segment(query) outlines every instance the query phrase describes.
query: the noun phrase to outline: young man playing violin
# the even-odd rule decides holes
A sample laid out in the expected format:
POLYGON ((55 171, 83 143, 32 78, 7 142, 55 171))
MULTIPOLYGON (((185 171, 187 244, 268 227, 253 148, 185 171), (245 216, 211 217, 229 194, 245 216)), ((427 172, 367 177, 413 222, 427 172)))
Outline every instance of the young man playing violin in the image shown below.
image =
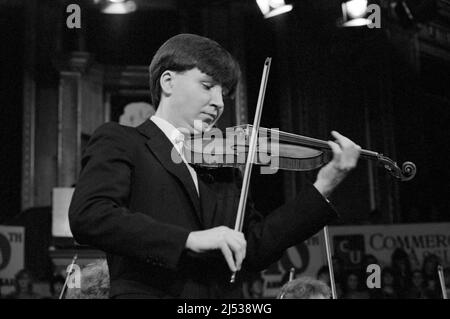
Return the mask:
POLYGON ((230 284, 230 273, 238 271, 237 282, 241 272, 262 270, 281 257, 286 248, 306 240, 337 216, 326 198, 356 165, 359 155, 360 147, 342 135, 332 131, 335 141, 328 143, 333 151, 333 159, 319 171, 316 181, 305 189, 294 199, 264 217, 256 211, 251 202, 247 205, 243 231, 233 231, 240 193, 236 180, 240 170, 232 168, 219 168, 202 175, 184 161, 176 163, 172 160, 172 151, 182 152, 183 132, 191 133, 195 131, 194 122, 201 122, 201 130, 207 130, 223 112, 224 96, 233 94, 240 74, 238 65, 229 53, 214 41, 196 35, 182 34, 171 38, 159 48, 150 65, 150 87, 153 103, 157 108, 156 114, 136 128, 125 127, 115 123, 106 123, 96 130, 86 148, 82 162, 82 170, 69 210, 70 226, 75 239, 80 243, 94 246, 106 252, 110 274, 111 298, 231 298, 240 297, 239 283, 230 284))

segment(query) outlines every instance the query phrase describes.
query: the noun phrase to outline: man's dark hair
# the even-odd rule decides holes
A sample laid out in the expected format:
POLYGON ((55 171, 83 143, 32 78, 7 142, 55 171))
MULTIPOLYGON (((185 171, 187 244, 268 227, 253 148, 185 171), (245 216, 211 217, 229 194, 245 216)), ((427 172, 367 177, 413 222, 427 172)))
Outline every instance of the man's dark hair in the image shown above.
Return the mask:
POLYGON ((149 68, 150 86, 150 91, 153 105, 156 109, 160 102, 161 95, 160 78, 164 71, 169 70, 177 72, 181 72, 197 68, 202 72, 212 77, 212 79, 222 86, 225 96, 232 96, 235 92, 240 74, 240 69, 238 64, 231 54, 216 42, 208 38, 192 34, 179 34, 166 41, 158 50, 152 60, 149 68))
POLYGON ((312 299, 320 295, 329 300, 331 293, 330 288, 323 282, 310 277, 301 277, 288 282, 282 287, 278 295, 277 299, 312 299))

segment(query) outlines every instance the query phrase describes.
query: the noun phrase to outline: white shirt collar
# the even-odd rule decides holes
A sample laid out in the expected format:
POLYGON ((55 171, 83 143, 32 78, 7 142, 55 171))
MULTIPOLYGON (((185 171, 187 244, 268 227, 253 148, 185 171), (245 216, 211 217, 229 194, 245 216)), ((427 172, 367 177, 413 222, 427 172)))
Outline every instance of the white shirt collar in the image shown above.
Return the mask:
POLYGON ((175 127, 169 122, 162 118, 154 115, 149 119, 152 121, 159 127, 171 142, 175 145, 177 145, 180 140, 180 139, 184 139, 184 135, 175 127))
POLYGON ((194 169, 190 166, 186 160, 183 152, 182 151, 183 143, 179 143, 180 141, 184 141, 184 135, 175 127, 167 121, 157 116, 153 115, 150 119, 152 121, 159 127, 171 142, 174 146, 174 147, 178 152, 181 156, 181 158, 186 165, 190 173, 196 188, 198 195, 199 193, 199 189, 197 175, 194 169))

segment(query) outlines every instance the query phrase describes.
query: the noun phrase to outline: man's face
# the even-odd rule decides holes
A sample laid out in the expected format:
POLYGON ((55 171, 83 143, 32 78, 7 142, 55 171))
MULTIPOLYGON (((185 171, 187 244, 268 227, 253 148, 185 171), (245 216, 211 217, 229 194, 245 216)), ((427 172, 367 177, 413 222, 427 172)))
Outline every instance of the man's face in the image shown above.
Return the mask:
POLYGON ((223 94, 221 85, 217 83, 209 76, 198 69, 197 68, 182 72, 174 72, 172 94, 170 98, 171 112, 171 116, 175 125, 179 128, 183 127, 188 129, 190 133, 204 131, 217 121, 224 109, 223 94))

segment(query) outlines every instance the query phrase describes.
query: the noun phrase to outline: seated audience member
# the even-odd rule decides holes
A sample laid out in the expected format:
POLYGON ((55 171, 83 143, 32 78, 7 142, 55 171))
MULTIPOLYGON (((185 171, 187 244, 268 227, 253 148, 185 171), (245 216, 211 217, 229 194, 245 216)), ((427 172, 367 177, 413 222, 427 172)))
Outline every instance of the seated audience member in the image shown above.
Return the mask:
MULTIPOLYGON (((330 277, 329 268, 327 265, 325 265, 321 267, 317 273, 317 279, 325 283, 329 287, 331 288, 331 281, 330 277)), ((338 299, 342 298, 343 294, 342 289, 342 285, 340 281, 338 281, 336 277, 334 278, 337 297, 338 299)))
POLYGON ((438 281, 438 271, 437 271, 439 263, 439 259, 436 255, 432 254, 428 254, 424 259, 422 267, 422 272, 425 283, 429 280, 438 281))
POLYGON ((425 299, 425 289, 423 276, 421 271, 419 270, 414 270, 412 273, 411 283, 410 284, 410 288, 406 296, 406 298, 411 299, 425 299))
POLYGON ((323 282, 310 277, 303 276, 290 281, 283 285, 276 299, 330 299, 331 295, 330 288, 323 282))
POLYGON ((60 294, 65 282, 65 281, 64 277, 60 275, 56 275, 51 279, 50 286, 50 292, 52 296, 52 299, 59 299, 60 294))
POLYGON ((441 299, 442 297, 438 272, 439 258, 436 254, 428 254, 424 259, 422 267, 422 272, 424 280, 425 290, 425 295, 426 299, 441 299))
POLYGON ((341 287, 345 286, 344 282, 345 276, 344 261, 338 256, 333 256, 332 259, 333 266, 333 270, 335 281, 335 283, 340 285, 341 287))
POLYGON ((33 277, 30 271, 26 269, 22 269, 16 274, 15 279, 15 291, 12 293, 6 296, 6 299, 40 299, 41 296, 37 294, 33 291, 33 277))
POLYGON ((425 292, 425 299, 442 299, 442 293, 440 285, 440 283, 438 280, 430 279, 426 281, 425 292))
MULTIPOLYGON (((95 262, 87 265, 81 270, 81 288, 72 288, 66 290, 65 299, 109 299, 109 274, 107 265, 106 260, 99 260, 95 262)), ((69 281, 75 282, 71 278, 69 281)), ((74 274, 70 275, 74 277, 74 274)))
POLYGON ((259 299, 263 298, 264 287, 264 283, 263 279, 259 273, 258 274, 253 276, 243 283, 243 295, 245 299, 259 299))
POLYGON ((399 298, 405 298, 409 289, 412 275, 411 266, 408 254, 401 248, 396 248, 393 253, 391 257, 391 266, 394 277, 394 287, 397 293, 399 298))
POLYGON ((368 291, 361 288, 361 281, 359 273, 355 271, 350 271, 345 278, 344 284, 345 284, 344 288, 344 292, 343 299, 369 299, 370 297, 369 293, 368 291))
POLYGON ((382 270, 381 275, 381 288, 376 290, 372 296, 376 299, 398 299, 399 295, 394 286, 395 278, 394 272, 393 271, 391 267, 387 267, 382 270))

